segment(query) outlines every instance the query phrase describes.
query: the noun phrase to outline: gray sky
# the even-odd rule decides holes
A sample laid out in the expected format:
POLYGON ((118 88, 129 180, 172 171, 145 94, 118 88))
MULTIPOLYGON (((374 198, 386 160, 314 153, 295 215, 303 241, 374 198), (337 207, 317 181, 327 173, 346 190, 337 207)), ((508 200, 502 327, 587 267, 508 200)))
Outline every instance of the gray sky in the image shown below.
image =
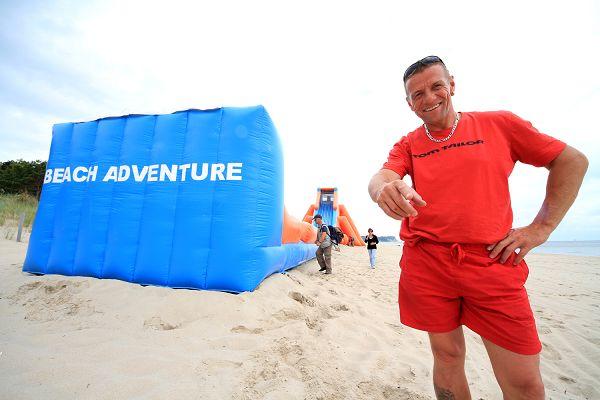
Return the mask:
MULTIPOLYGON (((372 226, 379 235, 398 234, 399 223, 386 217, 369 198, 366 188, 371 175, 378 170, 394 142, 421 123, 405 104, 401 73, 411 62, 432 53, 444 59, 456 81, 455 109, 462 111, 509 110, 533 122, 537 128, 585 152, 591 164, 578 200, 551 240, 600 239, 600 130, 593 121, 600 113, 600 7, 597 1, 543 2, 504 1, 500 2, 390 2, 258 1, 247 2, 59 1, 0 1, 0 109, 0 161, 12 159, 47 159, 53 123, 92 120, 100 117, 133 113, 168 113, 183 109, 263 104, 270 113, 284 142, 286 207, 294 216, 303 217, 319 186, 335 186, 361 232, 372 226), (323 155, 346 166, 339 172, 319 170, 312 160, 323 155)), ((516 227, 530 223, 539 209, 545 193, 546 170, 518 164, 510 181, 516 227)))

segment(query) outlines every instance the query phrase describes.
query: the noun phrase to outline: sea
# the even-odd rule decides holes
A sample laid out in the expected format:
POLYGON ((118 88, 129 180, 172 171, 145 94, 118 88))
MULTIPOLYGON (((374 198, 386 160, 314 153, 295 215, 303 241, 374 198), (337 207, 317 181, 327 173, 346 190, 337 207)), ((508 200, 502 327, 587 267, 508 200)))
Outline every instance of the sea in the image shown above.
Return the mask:
POLYGON ((600 240, 593 240, 589 241, 549 241, 536 248, 531 251, 532 253, 557 254, 585 256, 596 256, 600 257, 600 240))

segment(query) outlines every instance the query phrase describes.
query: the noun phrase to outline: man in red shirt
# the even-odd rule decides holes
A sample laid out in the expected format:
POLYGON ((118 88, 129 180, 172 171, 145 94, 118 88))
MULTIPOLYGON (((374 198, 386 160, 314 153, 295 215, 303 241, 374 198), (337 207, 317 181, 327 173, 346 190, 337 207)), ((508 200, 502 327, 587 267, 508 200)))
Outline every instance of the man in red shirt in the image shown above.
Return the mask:
POLYGON ((481 336, 490 358, 495 375, 506 399, 544 399, 544 388, 539 369, 540 343, 524 284, 529 273, 524 257, 531 249, 545 242, 575 200, 588 164, 582 153, 560 141, 537 131, 530 123, 507 111, 487 112, 455 112, 452 103, 456 85, 442 60, 435 56, 429 56, 411 65, 404 74, 404 81, 408 105, 425 124, 398 140, 391 151, 387 161, 369 183, 369 194, 387 215, 402 222, 400 235, 405 244, 400 264, 402 269, 399 286, 400 317, 403 324, 428 332, 434 360, 433 375, 434 388, 438 399, 471 399, 464 369, 465 347, 462 325, 466 325, 481 336), (508 177, 517 161, 549 169, 546 197, 538 214, 530 225, 513 229, 508 177), (410 174, 414 187, 408 186, 401 178, 410 174))

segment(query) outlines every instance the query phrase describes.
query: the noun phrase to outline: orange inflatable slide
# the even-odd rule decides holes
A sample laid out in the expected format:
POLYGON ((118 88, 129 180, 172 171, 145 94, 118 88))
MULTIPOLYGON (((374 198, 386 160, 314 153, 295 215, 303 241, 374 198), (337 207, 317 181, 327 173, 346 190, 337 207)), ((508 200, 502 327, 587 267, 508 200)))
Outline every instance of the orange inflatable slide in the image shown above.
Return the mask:
POLYGON ((354 246, 364 246, 365 244, 360 234, 348 212, 345 206, 338 203, 338 193, 337 188, 318 188, 316 202, 310 206, 303 219, 305 223, 311 224, 314 214, 320 214, 323 218, 323 222, 328 225, 338 226, 344 234, 344 238, 340 244, 348 244, 350 237, 354 238, 354 246))
POLYGON ((315 203, 311 204, 307 212, 302 221, 290 216, 284 208, 284 219, 282 237, 282 243, 295 243, 301 241, 307 243, 313 243, 316 238, 316 230, 312 223, 312 219, 315 214, 322 215, 324 224, 338 226, 344 234, 341 244, 348 245, 350 237, 354 237, 354 246, 364 246, 365 244, 356 227, 345 206, 338 203, 338 193, 337 188, 319 188, 317 191, 317 198, 315 203))
POLYGON ((296 243, 300 241, 307 243, 313 243, 316 239, 316 230, 311 224, 297 219, 289 215, 286 209, 284 208, 283 228, 282 235, 282 243, 296 243))

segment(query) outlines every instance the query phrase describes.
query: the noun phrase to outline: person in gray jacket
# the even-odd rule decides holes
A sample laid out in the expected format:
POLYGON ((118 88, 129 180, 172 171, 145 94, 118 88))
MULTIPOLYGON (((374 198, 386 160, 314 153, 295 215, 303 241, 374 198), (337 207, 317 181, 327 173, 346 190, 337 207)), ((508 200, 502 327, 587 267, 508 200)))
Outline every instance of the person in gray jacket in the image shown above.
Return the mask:
POLYGON ((313 218, 313 220, 317 225, 318 230, 317 233, 317 237, 315 243, 318 247, 316 253, 316 257, 320 267, 319 271, 325 271, 325 274, 332 274, 332 262, 331 260, 332 244, 329 230, 327 225, 323 224, 322 217, 320 214, 316 214, 313 218))

